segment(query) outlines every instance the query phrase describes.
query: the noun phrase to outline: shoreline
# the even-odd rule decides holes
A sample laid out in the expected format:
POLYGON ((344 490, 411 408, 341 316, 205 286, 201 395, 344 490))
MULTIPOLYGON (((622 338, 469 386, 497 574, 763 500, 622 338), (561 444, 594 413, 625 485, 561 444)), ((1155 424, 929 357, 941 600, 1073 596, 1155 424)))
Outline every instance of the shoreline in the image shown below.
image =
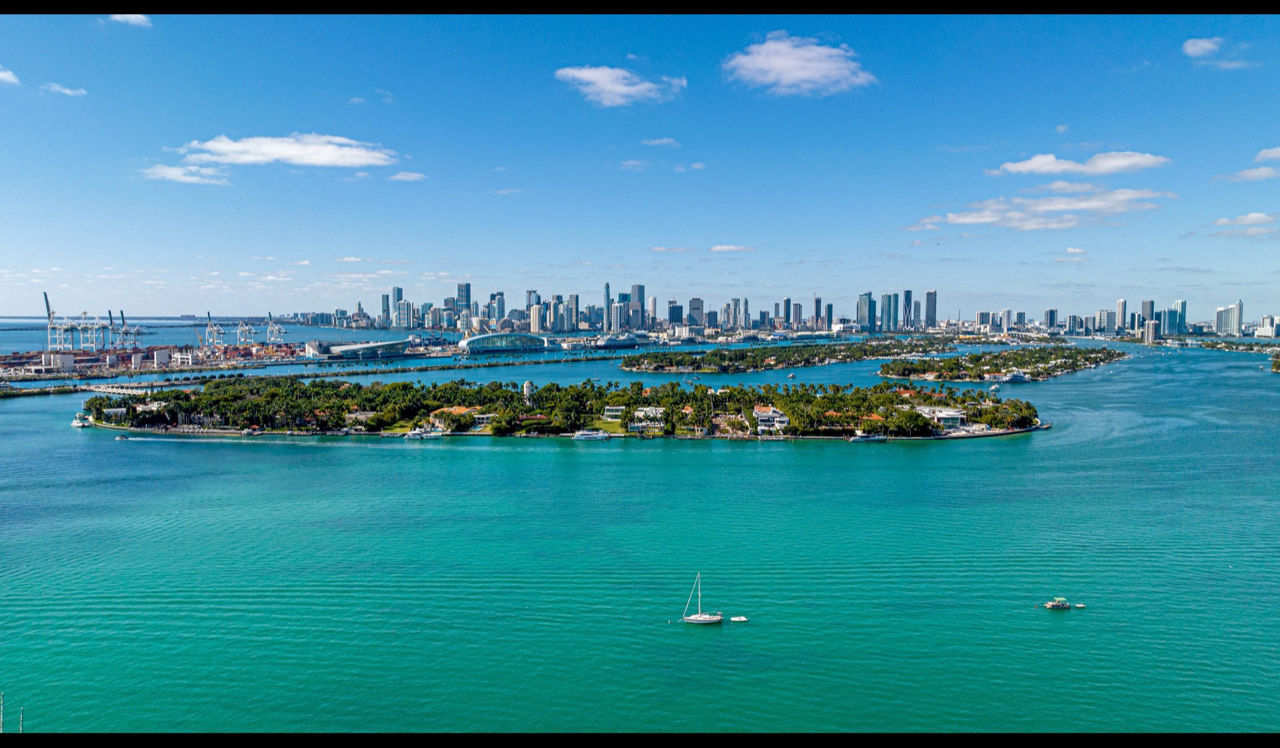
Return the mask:
MULTIPOLYGON (((201 429, 185 430, 170 428, 165 430, 100 423, 89 419, 89 425, 93 428, 129 434, 139 434, 216 440, 231 437, 245 439, 268 437, 318 438, 323 437, 348 438, 403 439, 406 432, 353 432, 349 433, 280 431, 260 431, 247 434, 242 431, 201 429)), ((608 439, 666 440, 762 442, 799 441, 849 441, 849 435, 760 435, 740 434, 726 435, 654 434, 610 434, 608 439)), ((906 436, 888 436, 886 441, 941 441, 1010 436, 1051 429, 1052 425, 1038 419, 1034 425, 1019 429, 988 430, 975 432, 947 433, 931 436, 910 437, 906 436)), ((545 438, 573 440, 573 433, 544 434, 496 435, 482 432, 442 432, 441 437, 488 437, 498 439, 538 439, 545 438)))

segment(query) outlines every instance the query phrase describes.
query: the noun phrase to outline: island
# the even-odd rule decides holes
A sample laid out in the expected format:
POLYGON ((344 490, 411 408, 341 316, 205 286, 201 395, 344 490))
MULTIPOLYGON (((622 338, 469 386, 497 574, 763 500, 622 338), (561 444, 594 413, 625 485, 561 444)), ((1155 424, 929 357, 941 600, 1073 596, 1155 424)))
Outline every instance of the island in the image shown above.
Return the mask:
POLYGON ((847 438, 852 436, 927 439, 947 439, 1012 434, 1044 428, 1033 405, 1019 400, 1004 400, 984 391, 941 387, 903 388, 886 382, 867 388, 839 385, 731 386, 715 389, 699 384, 688 389, 677 382, 647 387, 642 382, 600 384, 588 381, 575 385, 465 382, 362 384, 324 379, 308 381, 297 377, 249 377, 212 381, 199 389, 179 389, 116 396, 98 395, 84 402, 91 425, 103 428, 208 436, 307 435, 402 435, 428 428, 440 434, 510 436, 565 436, 587 428, 615 435, 702 438, 847 438))
POLYGON ((1084 369, 1097 367, 1126 357, 1125 353, 1104 347, 1092 348, 1059 345, 1024 347, 996 352, 978 353, 961 356, 918 359, 900 359, 887 362, 880 367, 880 375, 887 378, 920 379, 931 381, 965 382, 988 381, 992 382, 1041 381, 1084 369))
POLYGON ((621 367, 624 371, 654 373, 745 373, 788 368, 816 366, 899 356, 914 356, 955 350, 948 341, 935 338, 907 338, 862 341, 858 343, 778 345, 743 348, 718 348, 703 352, 650 352, 624 357, 621 367))

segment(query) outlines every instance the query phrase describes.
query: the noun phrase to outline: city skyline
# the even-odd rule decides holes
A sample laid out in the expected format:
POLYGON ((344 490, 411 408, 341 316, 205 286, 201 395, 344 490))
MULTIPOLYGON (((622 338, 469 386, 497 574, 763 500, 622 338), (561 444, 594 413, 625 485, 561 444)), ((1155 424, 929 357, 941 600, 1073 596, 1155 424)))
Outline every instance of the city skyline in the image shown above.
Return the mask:
POLYGON ((774 17, 692 18, 280 18, 75 16, 7 18, 0 28, 0 100, 14 147, 6 149, 5 237, 0 237, 0 315, 37 316, 44 289, 67 314, 125 306, 136 316, 213 312, 240 315, 376 304, 392 285, 414 300, 441 300, 461 281, 484 293, 541 288, 597 300, 602 285, 644 282, 658 299, 755 299, 759 311, 788 296, 804 303, 816 294, 840 316, 854 316, 859 293, 938 288, 942 318, 992 307, 1087 312, 1125 298, 1186 299, 1196 320, 1241 297, 1256 318, 1280 308, 1280 274, 1266 262, 1275 251, 1279 104, 1255 94, 1276 79, 1276 19, 1267 17, 1118 18, 774 17), (927 44, 929 57, 903 52, 927 44))

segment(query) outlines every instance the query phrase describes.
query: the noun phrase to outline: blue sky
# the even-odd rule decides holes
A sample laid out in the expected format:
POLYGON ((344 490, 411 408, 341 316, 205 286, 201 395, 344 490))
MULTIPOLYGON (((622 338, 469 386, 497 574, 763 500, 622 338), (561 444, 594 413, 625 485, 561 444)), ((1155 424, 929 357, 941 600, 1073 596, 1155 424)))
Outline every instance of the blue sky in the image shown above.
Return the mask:
POLYGON ((0 21, 0 314, 39 314, 45 289, 59 311, 248 314, 372 306, 394 284, 411 300, 438 302, 467 280, 478 298, 498 289, 522 303, 525 288, 597 299, 606 280, 615 290, 639 282, 661 301, 701 296, 714 308, 731 296, 748 297, 757 311, 786 296, 805 301, 817 293, 848 315, 859 292, 938 289, 942 315, 989 309, 1091 313, 1120 299, 1189 300, 1191 319, 1210 318, 1214 307, 1243 298, 1248 318, 1280 311, 1280 78, 1280 19, 1272 17, 320 17, 9 17, 0 21))

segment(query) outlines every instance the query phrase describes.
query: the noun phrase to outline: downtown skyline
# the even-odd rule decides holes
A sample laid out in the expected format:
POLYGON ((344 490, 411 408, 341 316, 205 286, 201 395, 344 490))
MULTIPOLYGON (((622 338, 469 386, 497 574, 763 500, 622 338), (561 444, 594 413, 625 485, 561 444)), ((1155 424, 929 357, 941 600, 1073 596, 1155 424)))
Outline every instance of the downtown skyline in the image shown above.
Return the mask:
POLYGON ((604 283, 645 283, 660 300, 821 298, 847 317, 867 289, 939 289, 942 317, 992 308, 1092 310, 1124 298, 1187 299, 1197 320, 1238 297, 1259 314, 1280 308, 1280 272, 1274 265, 1280 157, 1279 104, 1263 94, 1276 79, 1275 18, 746 17, 714 18, 286 18, 73 16, 6 18, 0 25, 0 110, 6 114, 0 247, 0 314, 36 316, 45 289, 66 314, 125 306, 134 314, 249 314, 355 306, 399 285, 414 299, 442 299, 460 282, 513 297, 532 287, 595 298, 604 283))

